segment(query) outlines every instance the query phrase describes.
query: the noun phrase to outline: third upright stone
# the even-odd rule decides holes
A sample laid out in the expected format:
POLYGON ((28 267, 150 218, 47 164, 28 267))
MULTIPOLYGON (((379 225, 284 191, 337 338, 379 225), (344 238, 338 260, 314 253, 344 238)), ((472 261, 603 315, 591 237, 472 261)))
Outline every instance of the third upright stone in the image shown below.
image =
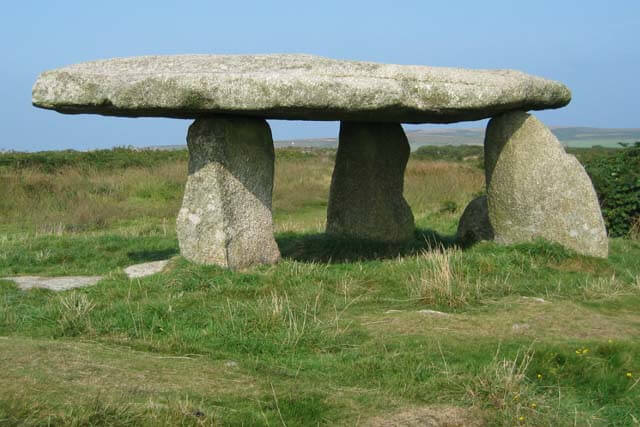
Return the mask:
POLYGON ((516 243, 542 238, 561 244, 583 254, 606 258, 608 251, 608 242, 605 227, 594 188, 589 177, 582 166, 574 156, 568 155, 550 130, 530 114, 515 111, 495 117, 488 124, 485 139, 485 167, 487 187, 489 217, 495 233, 495 240, 499 243, 516 243))

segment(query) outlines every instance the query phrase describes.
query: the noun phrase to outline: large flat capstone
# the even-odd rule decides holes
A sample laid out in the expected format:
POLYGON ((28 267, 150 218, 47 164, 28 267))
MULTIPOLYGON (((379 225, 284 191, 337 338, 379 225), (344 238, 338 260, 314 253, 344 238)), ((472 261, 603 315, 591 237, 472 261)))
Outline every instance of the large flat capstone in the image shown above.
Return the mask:
POLYGON ((327 120, 409 123, 446 123, 487 118, 511 110, 540 110, 565 106, 571 99, 570 91, 561 83, 511 70, 477 70, 336 60, 308 55, 277 54, 273 55, 200 55, 154 56, 112 59, 82 63, 42 73, 33 87, 32 101, 35 106, 65 113, 93 113, 111 116, 197 118, 214 114, 228 114, 278 119, 327 120))

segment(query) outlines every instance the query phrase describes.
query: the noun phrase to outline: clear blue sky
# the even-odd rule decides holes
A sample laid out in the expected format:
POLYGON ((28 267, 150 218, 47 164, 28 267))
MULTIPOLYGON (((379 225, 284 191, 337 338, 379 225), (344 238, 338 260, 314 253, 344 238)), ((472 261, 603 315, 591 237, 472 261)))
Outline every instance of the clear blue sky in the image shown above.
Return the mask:
MULTIPOLYGON (((94 59, 153 54, 208 53, 224 54, 245 53, 309 53, 335 58, 395 63, 476 68, 512 68, 564 82, 574 92, 571 104, 563 109, 536 113, 548 125, 611 127, 640 127, 640 0, 598 1, 585 0, 491 1, 332 1, 175 1, 113 0, 102 2, 82 1, 26 0, 22 2, 4 2, 0 19, 0 53, 3 60, 0 69, 0 148, 29 151, 66 148, 85 149, 129 145, 140 146, 178 144, 184 143, 189 120, 110 118, 90 115, 70 116, 31 107, 31 88, 38 74, 45 70, 94 59)), ((271 121, 274 139, 285 139, 336 135, 337 123, 271 121)), ((466 127, 477 127, 479 123, 467 123, 466 127)))

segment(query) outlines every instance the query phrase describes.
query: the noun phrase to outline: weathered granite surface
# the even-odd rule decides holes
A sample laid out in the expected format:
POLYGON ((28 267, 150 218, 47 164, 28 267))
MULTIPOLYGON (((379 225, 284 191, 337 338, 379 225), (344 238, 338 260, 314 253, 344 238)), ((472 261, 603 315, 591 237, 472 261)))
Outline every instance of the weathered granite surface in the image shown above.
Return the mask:
POLYGON ((160 260, 132 265, 124 269, 124 272, 127 276, 130 279, 146 277, 154 274, 159 273, 166 267, 170 260, 160 260))
POLYGON ((543 238, 575 250, 580 253, 605 258, 608 253, 608 243, 606 231, 596 194, 589 177, 582 166, 574 156, 567 154, 552 132, 533 116, 523 112, 512 112, 495 117, 489 122, 485 137, 485 167, 489 216, 495 235, 496 242, 509 244, 543 238))
POLYGON ((275 54, 271 55, 200 55, 154 56, 112 59, 82 63, 42 73, 33 87, 32 101, 35 106, 65 113, 91 113, 128 117, 149 116, 185 118, 196 118, 219 113, 277 119, 330 120, 408 123, 446 123, 487 118, 511 110, 536 110, 561 107, 569 103, 572 94, 563 84, 511 70, 477 70, 336 60, 308 55, 275 54))
POLYGON ((77 288, 92 286, 96 284, 103 279, 103 276, 75 276, 53 277, 29 276, 18 276, 14 277, 8 277, 0 278, 1 280, 12 281, 22 290, 28 290, 32 288, 39 288, 48 289, 54 291, 62 291, 77 288))
POLYGON ((274 151, 271 131, 265 120, 252 118, 222 117, 195 120, 189 129, 187 139, 189 150, 189 172, 182 205, 177 220, 177 231, 181 254, 195 263, 219 265, 233 269, 240 269, 254 265, 275 263, 280 257, 279 249, 274 239, 271 208, 274 170, 274 151))
POLYGON ((327 233, 370 240, 396 242, 411 240, 414 234, 414 218, 410 208, 403 196, 404 172, 411 151, 405 134, 400 124, 380 123, 364 123, 342 122, 339 135, 339 145, 330 190, 327 212, 327 233))

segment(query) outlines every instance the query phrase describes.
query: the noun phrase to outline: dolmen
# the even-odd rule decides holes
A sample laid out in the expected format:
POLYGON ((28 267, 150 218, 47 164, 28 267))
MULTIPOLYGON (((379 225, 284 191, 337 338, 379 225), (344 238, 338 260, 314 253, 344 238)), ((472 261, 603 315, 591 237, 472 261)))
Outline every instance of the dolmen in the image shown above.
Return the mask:
POLYGON ((176 223, 181 254, 193 262, 240 269, 253 265, 275 263, 281 257, 273 235, 272 202, 274 155, 272 135, 266 119, 340 121, 339 145, 329 195, 326 231, 331 234, 387 242, 402 242, 414 237, 414 217, 403 195, 403 181, 410 148, 401 123, 449 123, 490 118, 484 142, 487 198, 473 201, 460 222, 460 238, 490 238, 506 244, 544 238, 588 255, 607 257, 607 235, 596 195, 586 172, 573 156, 567 155, 553 134, 528 111, 563 107, 569 103, 572 95, 564 84, 510 70, 476 70, 336 60, 308 55, 279 54, 275 55, 190 55, 120 58, 83 63, 41 73, 32 90, 33 105, 67 114, 89 113, 110 116, 196 119, 188 129, 189 171, 183 202, 176 223))

